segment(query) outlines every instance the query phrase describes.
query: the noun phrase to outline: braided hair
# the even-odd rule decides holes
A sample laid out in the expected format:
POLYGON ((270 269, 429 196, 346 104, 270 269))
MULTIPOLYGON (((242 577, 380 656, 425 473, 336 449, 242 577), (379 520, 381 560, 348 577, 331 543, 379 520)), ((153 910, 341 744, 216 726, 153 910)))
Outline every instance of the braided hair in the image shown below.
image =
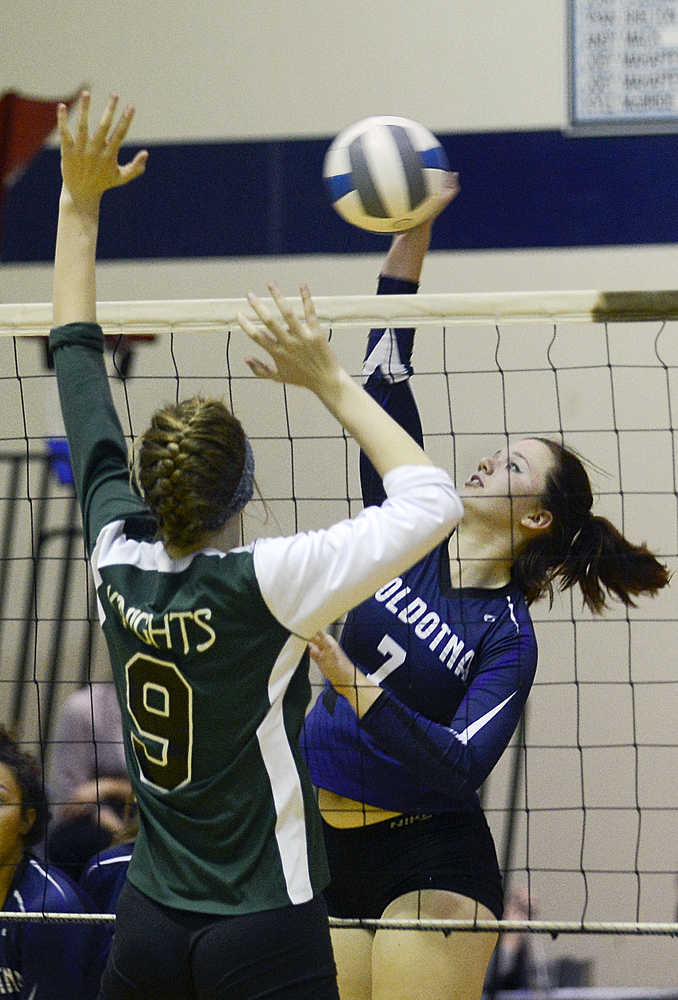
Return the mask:
POLYGON ((581 589, 585 605, 594 613, 601 613, 607 605, 607 595, 613 595, 628 606, 636 606, 633 597, 645 593, 653 595, 668 584, 670 577, 668 570, 648 549, 645 543, 638 545, 629 542, 607 518, 592 514, 593 497, 588 475, 581 460, 574 452, 551 440, 535 438, 550 449, 554 461, 547 475, 545 490, 540 502, 551 512, 553 519, 550 529, 528 543, 515 559, 512 570, 513 578, 525 593, 528 604, 547 594, 552 604, 555 583, 562 592, 577 584, 581 589))
POLYGON ((133 474, 142 496, 157 520, 159 532, 170 555, 176 559, 199 547, 202 539, 242 508, 252 495, 253 462, 248 440, 240 422, 221 401, 198 396, 156 410, 135 450, 133 474))

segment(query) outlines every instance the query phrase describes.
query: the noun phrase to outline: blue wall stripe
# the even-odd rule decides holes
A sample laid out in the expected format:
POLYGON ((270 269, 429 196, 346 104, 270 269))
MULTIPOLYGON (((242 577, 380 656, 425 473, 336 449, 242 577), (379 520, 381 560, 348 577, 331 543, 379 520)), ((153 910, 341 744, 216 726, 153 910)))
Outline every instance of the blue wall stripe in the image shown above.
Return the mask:
MULTIPOLYGON (((434 249, 478 250, 678 243, 678 134, 599 137, 569 137, 558 131, 440 134, 452 168, 460 173, 462 192, 452 211, 442 216, 434 230, 434 249)), ((343 221, 333 210, 322 177, 322 163, 330 138, 265 141, 151 145, 147 173, 127 189, 108 192, 103 201, 99 259, 135 259, 292 254, 382 252, 387 244, 385 236, 363 232, 343 221)), ((56 149, 44 149, 6 197, 1 259, 4 263, 49 262, 53 255, 59 182, 59 155, 56 149)), ((137 148, 129 146, 125 153, 130 158, 137 148)))

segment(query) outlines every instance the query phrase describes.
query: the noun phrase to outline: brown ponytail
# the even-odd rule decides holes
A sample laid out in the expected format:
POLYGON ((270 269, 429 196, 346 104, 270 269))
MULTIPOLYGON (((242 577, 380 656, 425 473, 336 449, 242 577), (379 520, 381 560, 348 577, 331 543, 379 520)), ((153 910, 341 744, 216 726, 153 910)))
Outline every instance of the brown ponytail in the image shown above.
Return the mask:
POLYGON ((541 501, 554 517, 550 530, 528 543, 515 560, 513 567, 513 578, 523 590, 529 604, 546 594, 552 603, 555 583, 562 592, 578 583, 586 606, 595 613, 601 613, 607 605, 607 595, 613 595, 628 606, 635 606, 634 597, 644 593, 653 595, 668 584, 670 577, 668 570, 647 548, 645 544, 636 545, 628 541, 608 519, 591 514, 593 497, 588 476, 582 462, 575 453, 551 440, 536 438, 550 449, 554 458, 554 464, 547 477, 546 489, 541 501))

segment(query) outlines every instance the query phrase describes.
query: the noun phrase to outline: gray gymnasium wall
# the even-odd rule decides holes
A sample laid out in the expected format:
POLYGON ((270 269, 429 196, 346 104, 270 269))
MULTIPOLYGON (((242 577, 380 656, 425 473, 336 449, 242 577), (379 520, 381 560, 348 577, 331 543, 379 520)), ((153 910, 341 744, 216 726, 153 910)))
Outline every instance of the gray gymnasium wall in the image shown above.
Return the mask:
MULTIPOLYGON (((3 9, 0 91, 12 88, 37 96, 60 96, 87 82, 98 110, 111 88, 138 106, 132 135, 135 143, 226 141, 230 139, 329 136, 350 121, 375 112, 410 116, 441 132, 559 130, 566 122, 565 10, 562 0, 519 0, 507 6, 492 0, 416 3, 347 0, 339 6, 316 0, 280 0, 174 5, 156 0, 141 5, 123 0, 114 5, 8 0, 3 9)), ((674 280, 675 247, 646 245, 550 250, 439 252, 429 256, 422 285, 425 291, 477 291, 567 288, 670 288, 674 280)), ((237 297, 273 278, 290 291, 306 280, 317 294, 371 293, 381 255, 372 253, 352 257, 302 257, 106 262, 99 267, 99 299, 237 297)), ((668 940, 563 936, 542 941, 549 957, 567 953, 595 959, 597 985, 675 986, 675 946, 668 940)), ((52 273, 48 264, 4 265, 0 271, 0 296, 3 302, 47 301, 52 273)), ((573 891, 565 878, 539 891, 543 916, 569 918, 581 913, 580 882, 573 891)), ((575 864, 580 831, 556 824, 542 834, 550 866, 575 864)), ((559 773, 557 755, 536 768, 530 779, 547 801, 577 783, 577 774, 559 773)), ((567 661, 573 644, 567 621, 545 632, 541 653, 546 670, 567 661)), ((615 763, 602 758, 594 779, 615 789, 626 803, 633 765, 622 752, 615 763)), ((662 878, 649 894, 651 912, 643 911, 643 919, 670 920, 676 909, 671 876, 662 878)), ((601 646, 586 643, 586 624, 581 626, 582 648, 595 661, 625 656, 626 626, 613 629, 601 646)), ((533 711, 536 743, 550 740, 550 719, 571 717, 572 705, 544 704, 545 689, 533 711)), ((634 876, 628 877, 628 899, 619 898, 619 882, 604 896, 605 910, 597 919, 629 919, 629 900, 635 899, 634 876)), ((593 858, 603 859, 607 840, 623 837, 611 809, 593 844, 593 858)), ((505 800, 508 756, 489 788, 490 803, 499 809, 505 800)), ((609 706, 601 698, 588 725, 609 726, 609 706)), ((664 842, 666 867, 675 862, 675 840, 664 842)), ((656 796, 670 793, 665 774, 657 777, 656 796)), ((675 652, 675 631, 664 630, 661 642, 675 652)), ((525 833, 518 828, 518 863, 525 833)), ((603 739, 615 756, 613 733, 603 739)), ((633 202, 633 178, 629 179, 628 200, 633 202)))

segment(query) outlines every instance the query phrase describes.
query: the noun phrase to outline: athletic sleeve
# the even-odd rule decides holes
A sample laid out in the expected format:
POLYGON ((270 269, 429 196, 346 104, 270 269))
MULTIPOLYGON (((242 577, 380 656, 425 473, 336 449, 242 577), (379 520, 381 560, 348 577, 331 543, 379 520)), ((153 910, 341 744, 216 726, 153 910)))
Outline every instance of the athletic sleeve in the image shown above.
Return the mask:
POLYGON ((531 634, 511 634, 507 631, 479 654, 479 667, 473 676, 466 694, 449 725, 439 724, 410 709, 388 691, 384 691, 360 720, 360 725, 377 746, 398 761, 425 785, 448 796, 467 795, 482 785, 506 748, 522 714, 535 675, 537 656, 536 642, 531 634))
MULTIPOLYGON (((101 970, 100 958, 103 930, 101 924, 66 922, 56 922, 50 925, 33 922, 24 926, 20 935, 20 959, 23 984, 22 997, 38 1000, 64 1000, 70 998, 81 1000, 94 1000, 98 992, 98 975, 101 970)), ((83 913, 90 911, 89 901, 73 886, 65 885, 61 879, 58 897, 53 887, 49 889, 42 905, 48 912, 83 913)))
POLYGON ((382 506, 366 508, 354 518, 342 521, 328 529, 281 538, 259 540, 254 546, 254 566, 260 590, 269 609, 279 622, 296 634, 308 639, 371 595, 384 583, 418 561, 447 536, 462 516, 463 507, 447 471, 427 465, 398 467, 387 474, 384 481, 388 497, 382 506))
MULTIPOLYGON (((381 329, 370 330, 363 367, 363 377, 366 391, 422 446, 423 433, 417 406, 412 393, 409 381, 413 371, 411 361, 415 332, 414 328, 400 329, 381 329)), ((362 451, 360 457, 360 474, 363 502, 366 506, 382 504, 385 496, 382 480, 362 451)), ((378 285, 377 294, 415 294, 418 288, 417 283, 381 274, 378 285)))
POLYGON ((91 982, 90 964, 97 959, 97 949, 91 946, 93 934, 87 925, 62 923, 56 926, 45 926, 37 924, 27 931, 22 942, 22 961, 23 997, 33 997, 37 1000, 63 1000, 67 997, 93 1000, 97 992, 95 983, 91 982), (89 948, 82 948, 86 942, 89 948))
POLYGON ((153 520, 142 500, 132 489, 129 482, 127 447, 113 402, 103 356, 104 343, 101 328, 96 323, 72 323, 51 330, 50 345, 54 358, 61 408, 68 440, 76 490, 82 511, 86 545, 90 555, 103 526, 113 521, 138 516, 148 521, 148 530, 152 530, 153 520))

